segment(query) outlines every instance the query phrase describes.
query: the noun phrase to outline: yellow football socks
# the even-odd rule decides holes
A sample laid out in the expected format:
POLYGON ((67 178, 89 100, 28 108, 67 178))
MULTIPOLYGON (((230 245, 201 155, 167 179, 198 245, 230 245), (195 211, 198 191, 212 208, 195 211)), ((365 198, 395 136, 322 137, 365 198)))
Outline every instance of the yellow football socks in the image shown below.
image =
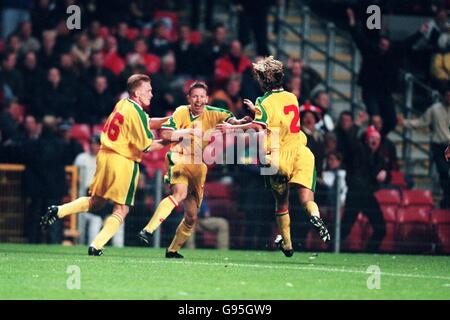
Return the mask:
POLYGON ((190 226, 186 224, 185 219, 183 218, 178 227, 174 238, 168 249, 168 251, 173 252, 177 252, 184 244, 190 237, 192 234, 194 229, 194 225, 190 226))
POLYGON ((107 218, 102 229, 98 234, 92 243, 91 246, 98 250, 102 249, 107 242, 115 235, 123 221, 122 217, 117 214, 113 213, 112 215, 107 218))
POLYGON ((283 239, 283 245, 284 249, 288 250, 292 249, 292 245, 290 231, 290 218, 289 213, 287 209, 283 210, 281 210, 276 212, 276 219, 279 230, 281 235, 283 239))
POLYGON ((58 212, 57 214, 59 218, 63 218, 68 215, 86 212, 89 210, 90 201, 91 197, 81 197, 71 202, 58 206, 58 212))
POLYGON ((320 218, 320 212, 317 204, 313 201, 307 201, 304 205, 304 209, 310 217, 311 216, 315 216, 319 218, 320 218))
POLYGON ((161 201, 152 217, 144 229, 146 231, 150 233, 153 233, 160 225, 170 214, 174 208, 178 206, 178 204, 174 197, 170 196, 168 196, 161 201))

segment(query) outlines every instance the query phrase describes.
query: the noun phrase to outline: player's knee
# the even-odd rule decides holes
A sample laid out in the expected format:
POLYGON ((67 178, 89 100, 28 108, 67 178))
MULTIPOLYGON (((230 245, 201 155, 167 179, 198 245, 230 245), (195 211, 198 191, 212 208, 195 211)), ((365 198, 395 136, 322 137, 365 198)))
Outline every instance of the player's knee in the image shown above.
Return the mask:
POLYGON ((187 195, 187 190, 176 190, 172 195, 178 203, 180 203, 186 199, 187 195))
POLYGON ((191 227, 192 227, 197 223, 198 219, 197 215, 192 216, 186 215, 185 216, 185 221, 186 225, 190 226, 191 227))
POLYGON ((129 207, 125 205, 116 205, 113 210, 113 214, 115 214, 121 217, 123 221, 125 219, 129 212, 129 207))

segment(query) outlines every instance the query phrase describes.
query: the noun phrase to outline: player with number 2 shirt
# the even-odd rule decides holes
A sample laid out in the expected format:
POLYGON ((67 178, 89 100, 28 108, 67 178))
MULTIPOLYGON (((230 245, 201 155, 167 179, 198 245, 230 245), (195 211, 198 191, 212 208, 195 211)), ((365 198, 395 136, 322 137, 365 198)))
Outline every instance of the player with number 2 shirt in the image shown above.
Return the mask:
POLYGON ((255 112, 255 118, 252 123, 240 125, 232 125, 224 123, 216 127, 223 132, 238 129, 244 130, 251 129, 261 130, 266 129, 265 149, 267 161, 278 169, 276 174, 267 177, 268 184, 273 192, 276 202, 275 215, 280 232, 275 241, 280 250, 288 257, 293 256, 293 250, 290 233, 289 200, 289 185, 298 186, 298 193, 302 209, 310 216, 310 221, 318 231, 321 238, 325 242, 330 240, 330 235, 325 224, 320 217, 319 209, 314 200, 314 194, 316 182, 316 174, 314 156, 306 145, 307 139, 300 129, 300 121, 298 101, 295 95, 282 89, 284 79, 283 64, 271 56, 253 64, 253 70, 256 78, 265 92, 264 96, 258 98, 255 105, 248 100, 244 100, 245 104, 255 112))

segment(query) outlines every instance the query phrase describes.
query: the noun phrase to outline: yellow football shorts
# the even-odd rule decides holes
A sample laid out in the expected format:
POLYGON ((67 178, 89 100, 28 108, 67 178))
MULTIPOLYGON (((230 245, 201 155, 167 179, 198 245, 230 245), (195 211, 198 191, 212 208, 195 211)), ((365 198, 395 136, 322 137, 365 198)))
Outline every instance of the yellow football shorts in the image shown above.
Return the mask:
POLYGON ((100 150, 97 155, 96 162, 96 171, 92 182, 90 186, 90 196, 98 196, 112 201, 118 204, 123 204, 131 206, 134 205, 134 199, 139 177, 139 167, 138 163, 109 150, 101 149, 100 150))
POLYGON ((286 191, 288 187, 288 184, 297 184, 307 188, 315 192, 316 182, 316 175, 314 155, 309 148, 301 144, 299 147, 280 151, 278 157, 278 173, 268 177, 268 180, 271 188, 276 192, 280 194, 286 191))
POLYGON ((168 167, 167 172, 165 176, 165 182, 171 185, 179 184, 183 184, 188 186, 188 195, 193 196, 197 204, 197 207, 200 208, 202 202, 203 196, 204 185, 206 178, 208 167, 204 164, 175 164, 171 161, 169 157, 166 157, 168 167))

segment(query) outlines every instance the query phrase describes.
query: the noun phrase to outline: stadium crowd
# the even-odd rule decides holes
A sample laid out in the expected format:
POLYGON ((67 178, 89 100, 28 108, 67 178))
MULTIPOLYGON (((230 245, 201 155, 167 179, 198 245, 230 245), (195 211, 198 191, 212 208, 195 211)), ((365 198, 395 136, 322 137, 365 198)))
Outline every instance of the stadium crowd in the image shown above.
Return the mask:
MULTIPOLYGON (((257 36, 258 43, 254 56, 248 56, 241 40, 245 40, 252 28, 260 28, 249 23, 236 39, 232 37, 224 24, 207 21, 205 31, 197 30, 196 12, 192 15, 190 23, 181 20, 176 13, 186 8, 178 8, 175 1, 99 1, 3 0, 0 79, 0 163, 22 163, 26 165, 26 196, 31 199, 27 237, 30 242, 39 242, 38 218, 48 205, 59 202, 66 194, 64 166, 78 163, 80 154, 93 152, 90 145, 96 140, 85 143, 74 138, 72 129, 78 124, 87 124, 93 134, 101 132, 102 124, 118 99, 126 96, 126 79, 133 73, 145 73, 151 76, 154 96, 149 114, 158 117, 171 114, 178 105, 186 104, 186 90, 193 80, 203 80, 210 85, 210 105, 228 109, 239 118, 251 114, 241 101, 245 98, 253 101, 263 94, 252 76, 252 63, 268 53, 266 33, 260 30, 257 36), (73 4, 81 5, 83 14, 81 30, 68 30, 66 8, 73 4)), ((396 125, 395 111, 391 109, 384 113, 377 109, 391 107, 386 101, 392 92, 379 93, 369 86, 364 96, 369 114, 362 112, 354 118, 352 112, 343 112, 335 122, 331 116, 332 105, 319 73, 299 59, 289 59, 286 64, 285 89, 295 94, 299 100, 302 129, 308 138, 308 145, 316 157, 319 204, 332 207, 335 203, 334 187, 337 182, 337 172, 345 177, 347 182, 339 199, 344 204, 348 199, 346 222, 350 228, 360 209, 367 210, 366 214, 379 228, 375 230, 375 251, 384 234, 382 214, 373 194, 376 189, 390 184, 392 171, 399 171, 395 145, 386 136, 396 125)), ((211 179, 231 175, 240 189, 241 209, 249 219, 256 220, 264 231, 265 236, 269 236, 272 220, 269 197, 263 190, 262 178, 249 166, 235 166, 229 169, 219 166, 211 173, 211 179)), ((416 36, 436 39, 432 76, 440 87, 448 88, 449 79, 445 65, 449 57, 445 37, 450 32, 443 11, 437 11, 434 25, 424 26, 416 36)), ((376 83, 378 91, 385 76, 382 72, 392 72, 392 61, 367 50, 363 52, 362 86, 376 83), (381 81, 365 81, 364 75, 380 75, 381 81)), ((258 246, 252 238, 258 228, 252 227, 246 231, 245 247, 252 248, 258 246)), ((62 240, 62 226, 51 235, 48 241, 59 244, 62 240)), ((152 201, 144 197, 143 215, 150 216, 152 201)), ((260 11, 266 14, 271 1, 264 2, 260 11)), ((384 37, 380 43, 381 50, 389 44, 384 37)), ((241 1, 241 11, 245 12, 247 1, 241 1)), ((354 27, 354 16, 349 15, 350 25, 354 27)), ((394 81, 395 75, 389 74, 389 79, 394 81)))

